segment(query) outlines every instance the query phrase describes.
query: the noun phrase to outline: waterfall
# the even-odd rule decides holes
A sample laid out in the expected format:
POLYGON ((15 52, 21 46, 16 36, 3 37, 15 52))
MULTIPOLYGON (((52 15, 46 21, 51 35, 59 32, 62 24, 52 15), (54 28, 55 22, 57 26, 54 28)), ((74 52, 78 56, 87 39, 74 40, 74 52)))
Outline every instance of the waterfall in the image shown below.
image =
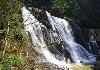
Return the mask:
MULTIPOLYGON (((51 53, 50 52, 48 49, 48 47, 44 40, 43 35, 43 33, 42 28, 46 29, 46 28, 42 23, 38 23, 40 22, 32 15, 30 11, 29 11, 24 7, 21 8, 22 14, 23 22, 25 29, 25 31, 30 33, 33 44, 35 47, 37 52, 43 56, 45 56, 43 57, 47 60, 46 61, 56 65, 60 68, 62 68, 66 69, 67 66, 69 69, 70 65, 69 64, 68 65, 64 59, 64 57, 62 57, 63 60, 58 60, 60 59, 55 58, 55 56, 51 53)), ((58 56, 58 58, 61 58, 61 57, 58 56)))
POLYGON ((21 8, 23 21, 24 27, 26 32, 30 34, 32 41, 33 44, 37 52, 43 56, 44 58, 42 59, 43 58, 39 58, 41 59, 44 61, 49 62, 56 65, 60 68, 62 68, 66 69, 66 67, 70 68, 70 63, 69 65, 65 59, 67 55, 66 54, 64 58, 64 54, 63 51, 65 50, 66 53, 70 53, 69 54, 74 62, 79 63, 91 63, 95 61, 96 59, 96 57, 92 54, 91 54, 81 45, 75 42, 74 37, 72 34, 72 30, 70 25, 69 22, 64 19, 63 19, 49 15, 51 14, 46 11, 46 15, 47 15, 49 21, 48 25, 51 25, 51 29, 49 33, 51 35, 49 35, 51 43, 52 43, 52 46, 49 47, 53 47, 53 49, 56 53, 57 54, 52 53, 48 48, 48 46, 44 38, 44 33, 48 33, 48 30, 46 26, 45 26, 41 23, 32 15, 30 11, 29 11, 24 7, 21 8), (56 46, 55 47, 55 42, 57 42, 61 43, 60 47, 63 48, 59 50, 62 50, 62 52, 58 50, 56 46), (44 28, 44 32, 43 30, 44 28))
POLYGON ((65 48, 68 52, 69 50, 69 52, 71 56, 74 61, 74 62, 79 63, 89 63, 94 62, 96 58, 95 57, 95 56, 91 54, 84 48, 79 44, 77 44, 74 40, 74 38, 72 34, 72 30, 68 22, 69 21, 67 21, 64 19, 63 19, 49 15, 51 14, 46 11, 47 16, 51 26, 52 26, 52 30, 58 34, 59 34, 65 45, 64 49, 65 48))

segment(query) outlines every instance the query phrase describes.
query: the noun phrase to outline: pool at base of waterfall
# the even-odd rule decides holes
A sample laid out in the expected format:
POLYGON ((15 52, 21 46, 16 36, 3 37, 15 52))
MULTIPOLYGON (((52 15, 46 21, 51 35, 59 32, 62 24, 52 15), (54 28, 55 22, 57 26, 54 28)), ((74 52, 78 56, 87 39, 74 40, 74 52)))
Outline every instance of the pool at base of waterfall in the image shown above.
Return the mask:
POLYGON ((92 70, 92 65, 85 65, 76 63, 72 63, 71 65, 71 69, 74 70, 92 70))

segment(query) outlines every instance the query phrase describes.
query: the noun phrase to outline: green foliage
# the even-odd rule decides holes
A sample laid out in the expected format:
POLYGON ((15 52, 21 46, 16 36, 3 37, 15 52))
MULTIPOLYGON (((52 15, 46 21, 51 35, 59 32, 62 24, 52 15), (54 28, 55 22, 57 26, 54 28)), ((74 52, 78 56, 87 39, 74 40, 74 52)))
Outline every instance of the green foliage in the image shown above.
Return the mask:
POLYGON ((63 12, 67 11, 65 10, 69 8, 69 5, 67 1, 65 0, 54 0, 52 1, 53 3, 52 8, 55 9, 56 9, 63 13, 63 12))
POLYGON ((62 13, 67 12, 69 12, 73 14, 71 15, 76 15, 76 14, 78 10, 78 4, 76 0, 52 0, 53 6, 52 4, 52 9, 58 10, 58 11, 62 13))
POLYGON ((0 20, 1 18, 2 22, 0 22, 1 24, 0 25, 0 29, 3 29, 5 32, 6 37, 12 39, 10 40, 14 39, 16 41, 25 42, 22 40, 25 40, 25 35, 22 35, 26 33, 23 31, 23 28, 21 14, 20 10, 23 5, 24 5, 21 0, 1 0, 0 3, 0 16, 1 14, 0 18, 1 16, 0 20))
POLYGON ((10 66, 17 66, 21 64, 21 60, 17 54, 12 53, 8 54, 9 53, 5 54, 3 61, 3 64, 1 70, 10 70, 10 66))
POLYGON ((4 26, 6 30, 8 26, 8 23, 14 25, 12 26, 17 26, 15 25, 17 22, 17 25, 22 22, 18 19, 21 19, 20 15, 21 17, 20 8, 24 5, 18 0, 0 0, 0 20, 2 20, 2 22, 0 22, 0 26, 4 26))
POLYGON ((20 14, 16 13, 12 14, 10 14, 9 17, 10 21, 8 22, 9 24, 10 29, 17 30, 19 28, 23 29, 22 28, 22 24, 21 13, 20 14))
POLYGON ((0 13, 5 16, 16 12, 17 14, 19 11, 19 10, 23 5, 24 4, 19 1, 21 0, 0 0, 0 10, 1 8, 0 13))
POLYGON ((9 69, 8 64, 7 66, 6 64, 2 66, 1 69, 2 70, 9 70, 8 67, 9 69))
POLYGON ((18 42, 19 41, 20 42, 24 42, 26 40, 26 36, 25 32, 19 31, 11 31, 10 35, 11 37, 11 39, 13 39, 17 41, 18 42))
POLYGON ((10 52, 8 53, 13 52, 14 52, 13 49, 17 47, 17 48, 21 47, 25 47, 26 46, 26 42, 25 38, 26 40, 26 35, 23 29, 21 14, 21 10, 20 12, 21 6, 22 8, 24 4, 20 1, 22 0, 0 0, 0 30, 4 32, 0 33, 0 42, 2 45, 1 44, 0 46, 0 50, 1 48, 1 46, 3 46, 2 50, 1 50, 0 51, 0 52, 4 52, 4 60, 3 58, 2 69, 0 70, 7 70, 9 69, 9 65, 13 65, 18 66, 20 64, 20 60, 18 56, 15 54, 10 53, 12 54, 5 54, 8 50, 10 52))

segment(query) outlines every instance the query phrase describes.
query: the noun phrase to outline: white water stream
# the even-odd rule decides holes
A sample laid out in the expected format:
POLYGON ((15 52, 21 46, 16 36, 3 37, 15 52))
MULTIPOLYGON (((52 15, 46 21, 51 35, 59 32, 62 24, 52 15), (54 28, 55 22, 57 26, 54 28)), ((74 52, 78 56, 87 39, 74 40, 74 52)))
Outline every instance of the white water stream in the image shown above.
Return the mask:
POLYGON ((52 26, 53 31, 59 34, 61 37, 63 41, 66 46, 65 47, 66 51, 67 49, 71 55, 72 59, 73 57, 74 62, 79 63, 91 63, 95 61, 95 56, 91 54, 89 54, 89 52, 83 47, 79 44, 78 44, 74 41, 74 37, 72 35, 72 31, 70 26, 68 22, 69 21, 67 21, 64 19, 63 19, 49 15, 51 14, 46 11, 47 16, 51 26, 52 26))

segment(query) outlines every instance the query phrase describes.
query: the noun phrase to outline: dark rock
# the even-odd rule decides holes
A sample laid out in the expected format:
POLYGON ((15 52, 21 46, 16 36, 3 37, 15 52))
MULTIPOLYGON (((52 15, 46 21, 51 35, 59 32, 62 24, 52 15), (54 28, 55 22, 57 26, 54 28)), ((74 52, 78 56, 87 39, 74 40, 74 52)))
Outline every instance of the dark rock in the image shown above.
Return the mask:
POLYGON ((96 58, 96 61, 100 61, 100 56, 99 54, 96 58))

